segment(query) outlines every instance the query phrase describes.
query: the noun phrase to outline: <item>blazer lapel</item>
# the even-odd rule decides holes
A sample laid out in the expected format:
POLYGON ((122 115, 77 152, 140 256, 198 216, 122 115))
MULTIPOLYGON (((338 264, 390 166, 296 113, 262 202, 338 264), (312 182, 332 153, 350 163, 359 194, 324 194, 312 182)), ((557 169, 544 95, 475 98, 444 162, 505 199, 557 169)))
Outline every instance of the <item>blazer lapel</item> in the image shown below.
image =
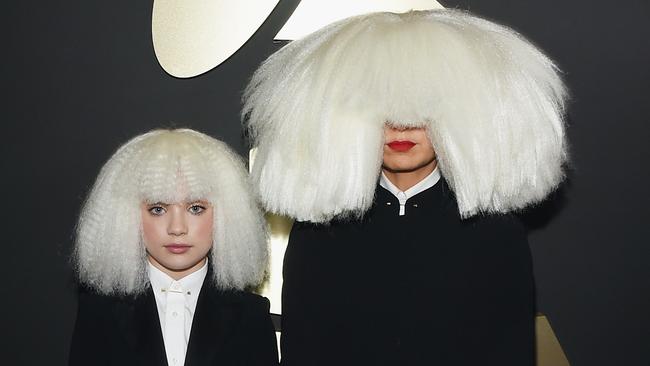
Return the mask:
POLYGON ((132 349, 135 360, 134 364, 145 365, 167 365, 167 361, 165 352, 163 339, 158 312, 153 293, 151 289, 147 289, 145 293, 135 297, 126 298, 119 304, 117 318, 127 343, 132 349))
POLYGON ((241 319, 241 307, 238 300, 228 296, 228 292, 222 292, 211 286, 206 281, 199 295, 192 325, 185 362, 185 366, 203 366, 219 364, 217 358, 221 359, 228 354, 227 349, 230 336, 236 328, 241 319))

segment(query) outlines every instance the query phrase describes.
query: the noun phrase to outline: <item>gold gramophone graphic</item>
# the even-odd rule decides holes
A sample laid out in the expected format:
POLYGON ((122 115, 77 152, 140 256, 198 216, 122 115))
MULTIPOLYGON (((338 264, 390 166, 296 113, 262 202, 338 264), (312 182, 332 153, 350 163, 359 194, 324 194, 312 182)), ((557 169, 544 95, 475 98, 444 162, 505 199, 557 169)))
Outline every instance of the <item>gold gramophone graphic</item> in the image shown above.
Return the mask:
MULTIPOLYGON (((178 78, 188 78, 198 76, 215 68, 239 50, 266 20, 278 4, 280 0, 186 0, 182 1, 166 0, 155 0, 153 5, 152 26, 152 36, 155 53, 161 67, 169 74, 178 78)), ((302 0, 286 23, 274 38, 278 40, 293 40, 304 36, 332 22, 355 15, 379 11, 402 12, 428 9, 443 8, 438 2, 433 0, 336 0, 328 1, 302 0)), ((271 300, 271 313, 281 315, 282 263, 292 225, 292 220, 268 213, 267 218, 270 228, 271 263, 269 276, 258 292, 271 300)), ((537 345, 537 365, 542 366, 569 366, 568 361, 546 317, 539 313, 536 319, 537 345)), ((250 152, 250 166, 254 162, 255 149, 250 152)))

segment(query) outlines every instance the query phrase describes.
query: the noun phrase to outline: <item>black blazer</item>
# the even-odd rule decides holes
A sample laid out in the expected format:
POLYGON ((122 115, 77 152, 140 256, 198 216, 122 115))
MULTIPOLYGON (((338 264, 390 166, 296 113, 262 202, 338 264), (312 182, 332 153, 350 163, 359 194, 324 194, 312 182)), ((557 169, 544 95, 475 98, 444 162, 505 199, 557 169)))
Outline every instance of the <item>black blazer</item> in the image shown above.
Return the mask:
POLYGON ((381 187, 377 189, 373 206, 361 220, 336 220, 325 226, 304 222, 294 224, 284 259, 282 334, 282 366, 336 365, 417 365, 474 366, 478 365, 529 366, 534 364, 534 286, 531 258, 524 228, 515 217, 508 215, 483 216, 461 221, 455 199, 443 181, 408 200, 405 216, 398 216, 399 203, 391 193, 381 187))
MULTIPOLYGON (((151 365, 162 366, 167 364, 159 317, 153 292, 150 288, 142 295, 124 297, 100 295, 81 288, 77 319, 71 346, 69 365, 87 366, 92 365, 151 365)), ((220 365, 277 365, 278 361, 276 337, 269 313, 269 300, 260 296, 239 291, 221 291, 205 282, 198 297, 185 362, 185 366, 220 365)))

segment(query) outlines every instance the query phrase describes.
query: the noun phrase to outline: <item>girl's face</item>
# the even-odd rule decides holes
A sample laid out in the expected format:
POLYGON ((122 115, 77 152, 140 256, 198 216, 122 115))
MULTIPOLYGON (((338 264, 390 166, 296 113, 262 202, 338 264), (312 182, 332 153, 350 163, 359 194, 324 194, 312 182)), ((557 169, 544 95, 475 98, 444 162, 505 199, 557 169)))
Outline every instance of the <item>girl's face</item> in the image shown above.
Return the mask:
POLYGON ((192 201, 194 202, 141 204, 141 212, 144 242, 147 252, 149 261, 156 267, 176 280, 180 279, 194 272, 202 267, 212 246, 213 240, 212 236, 213 228, 213 208, 206 200, 192 201))

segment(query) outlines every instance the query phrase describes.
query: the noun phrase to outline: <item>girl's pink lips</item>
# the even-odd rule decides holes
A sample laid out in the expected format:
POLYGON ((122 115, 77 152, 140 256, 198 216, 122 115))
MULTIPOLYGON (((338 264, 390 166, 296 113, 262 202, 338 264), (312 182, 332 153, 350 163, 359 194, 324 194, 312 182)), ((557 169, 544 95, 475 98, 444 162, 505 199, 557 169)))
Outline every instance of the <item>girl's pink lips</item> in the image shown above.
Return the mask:
POLYGON ((404 152, 408 151, 417 144, 414 143, 414 142, 406 140, 397 140, 387 143, 387 145, 393 150, 399 152, 404 152))
POLYGON ((163 246, 172 253, 177 254, 182 254, 188 251, 191 247, 191 245, 185 244, 181 244, 174 243, 163 246))

